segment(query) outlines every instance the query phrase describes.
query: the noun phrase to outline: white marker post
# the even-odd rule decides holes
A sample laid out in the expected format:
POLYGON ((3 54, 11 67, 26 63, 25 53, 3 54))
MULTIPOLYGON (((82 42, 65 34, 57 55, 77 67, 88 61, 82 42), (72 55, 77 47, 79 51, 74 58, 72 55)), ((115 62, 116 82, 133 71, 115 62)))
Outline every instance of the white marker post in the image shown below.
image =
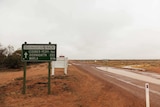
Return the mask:
POLYGON ((150 107, 150 103, 149 94, 149 84, 147 82, 145 85, 146 98, 146 107, 150 107))

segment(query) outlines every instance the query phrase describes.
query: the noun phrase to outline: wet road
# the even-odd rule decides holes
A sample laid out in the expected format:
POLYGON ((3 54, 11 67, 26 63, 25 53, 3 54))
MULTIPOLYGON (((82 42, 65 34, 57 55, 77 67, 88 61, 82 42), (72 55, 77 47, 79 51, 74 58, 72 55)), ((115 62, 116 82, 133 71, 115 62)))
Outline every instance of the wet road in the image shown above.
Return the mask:
POLYGON ((104 67, 97 65, 90 64, 84 63, 80 63, 74 62, 72 64, 85 71, 101 79, 109 82, 118 86, 122 88, 126 91, 128 91, 133 94, 140 98, 144 99, 145 101, 145 83, 149 83, 150 91, 150 95, 151 107, 160 107, 160 75, 153 73, 142 72, 131 70, 120 69, 108 67, 104 67))
MULTIPOLYGON (((149 82, 155 84, 160 85, 160 79, 159 78, 155 78, 159 76, 160 76, 160 75, 156 74, 158 75, 155 77, 150 76, 152 75, 145 75, 145 73, 132 72, 134 71, 132 70, 133 71, 128 70, 120 69, 109 67, 95 67, 98 69, 108 72, 120 75, 135 79, 140 80, 145 82, 149 82)), ((152 73, 151 73, 149 74, 154 74, 152 73)))

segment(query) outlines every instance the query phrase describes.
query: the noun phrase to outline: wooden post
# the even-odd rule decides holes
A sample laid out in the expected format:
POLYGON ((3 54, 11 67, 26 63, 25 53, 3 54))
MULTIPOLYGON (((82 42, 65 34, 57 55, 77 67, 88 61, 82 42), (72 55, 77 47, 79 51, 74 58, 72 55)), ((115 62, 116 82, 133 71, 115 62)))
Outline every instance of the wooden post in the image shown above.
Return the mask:
POLYGON ((50 94, 51 88, 50 90, 51 86, 50 79, 50 75, 51 71, 50 73, 51 69, 50 71, 51 66, 51 62, 49 60, 48 65, 48 94, 50 94))
POLYGON ((23 80, 23 89, 22 94, 25 94, 26 92, 26 68, 27 62, 24 62, 24 67, 23 80))

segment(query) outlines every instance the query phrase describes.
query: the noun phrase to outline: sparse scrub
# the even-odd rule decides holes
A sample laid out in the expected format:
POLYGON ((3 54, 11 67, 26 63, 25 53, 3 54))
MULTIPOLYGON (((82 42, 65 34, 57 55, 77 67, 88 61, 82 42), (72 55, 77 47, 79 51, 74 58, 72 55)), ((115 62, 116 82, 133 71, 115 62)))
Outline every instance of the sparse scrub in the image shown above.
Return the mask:
POLYGON ((21 50, 16 50, 14 53, 14 47, 10 45, 7 47, 2 47, 1 43, 0 46, 0 67, 1 69, 6 68, 20 68, 22 66, 21 57, 21 50))
POLYGON ((9 56, 5 59, 4 63, 7 68, 19 68, 23 65, 22 64, 20 56, 14 55, 14 54, 9 56))

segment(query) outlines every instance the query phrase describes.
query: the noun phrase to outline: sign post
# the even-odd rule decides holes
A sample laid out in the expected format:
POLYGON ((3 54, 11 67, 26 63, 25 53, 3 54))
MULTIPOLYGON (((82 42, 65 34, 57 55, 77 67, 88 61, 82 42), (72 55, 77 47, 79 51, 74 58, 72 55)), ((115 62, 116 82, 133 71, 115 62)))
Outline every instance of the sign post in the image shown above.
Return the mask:
POLYGON ((24 62, 24 69, 23 78, 24 76, 23 81, 23 92, 21 93, 25 94, 26 92, 26 68, 27 62, 24 62))
POLYGON ((51 44, 49 41, 49 44, 27 44, 27 43, 26 41, 23 45, 22 43, 22 53, 21 58, 24 63, 24 73, 23 77, 24 75, 23 82, 23 89, 22 93, 25 94, 26 92, 26 68, 27 62, 48 62, 48 94, 50 94, 50 77, 51 61, 56 61, 57 47, 57 45, 55 44, 51 44))
POLYGON ((50 84, 51 86, 50 81, 51 67, 51 62, 48 62, 48 94, 50 94, 50 84))

